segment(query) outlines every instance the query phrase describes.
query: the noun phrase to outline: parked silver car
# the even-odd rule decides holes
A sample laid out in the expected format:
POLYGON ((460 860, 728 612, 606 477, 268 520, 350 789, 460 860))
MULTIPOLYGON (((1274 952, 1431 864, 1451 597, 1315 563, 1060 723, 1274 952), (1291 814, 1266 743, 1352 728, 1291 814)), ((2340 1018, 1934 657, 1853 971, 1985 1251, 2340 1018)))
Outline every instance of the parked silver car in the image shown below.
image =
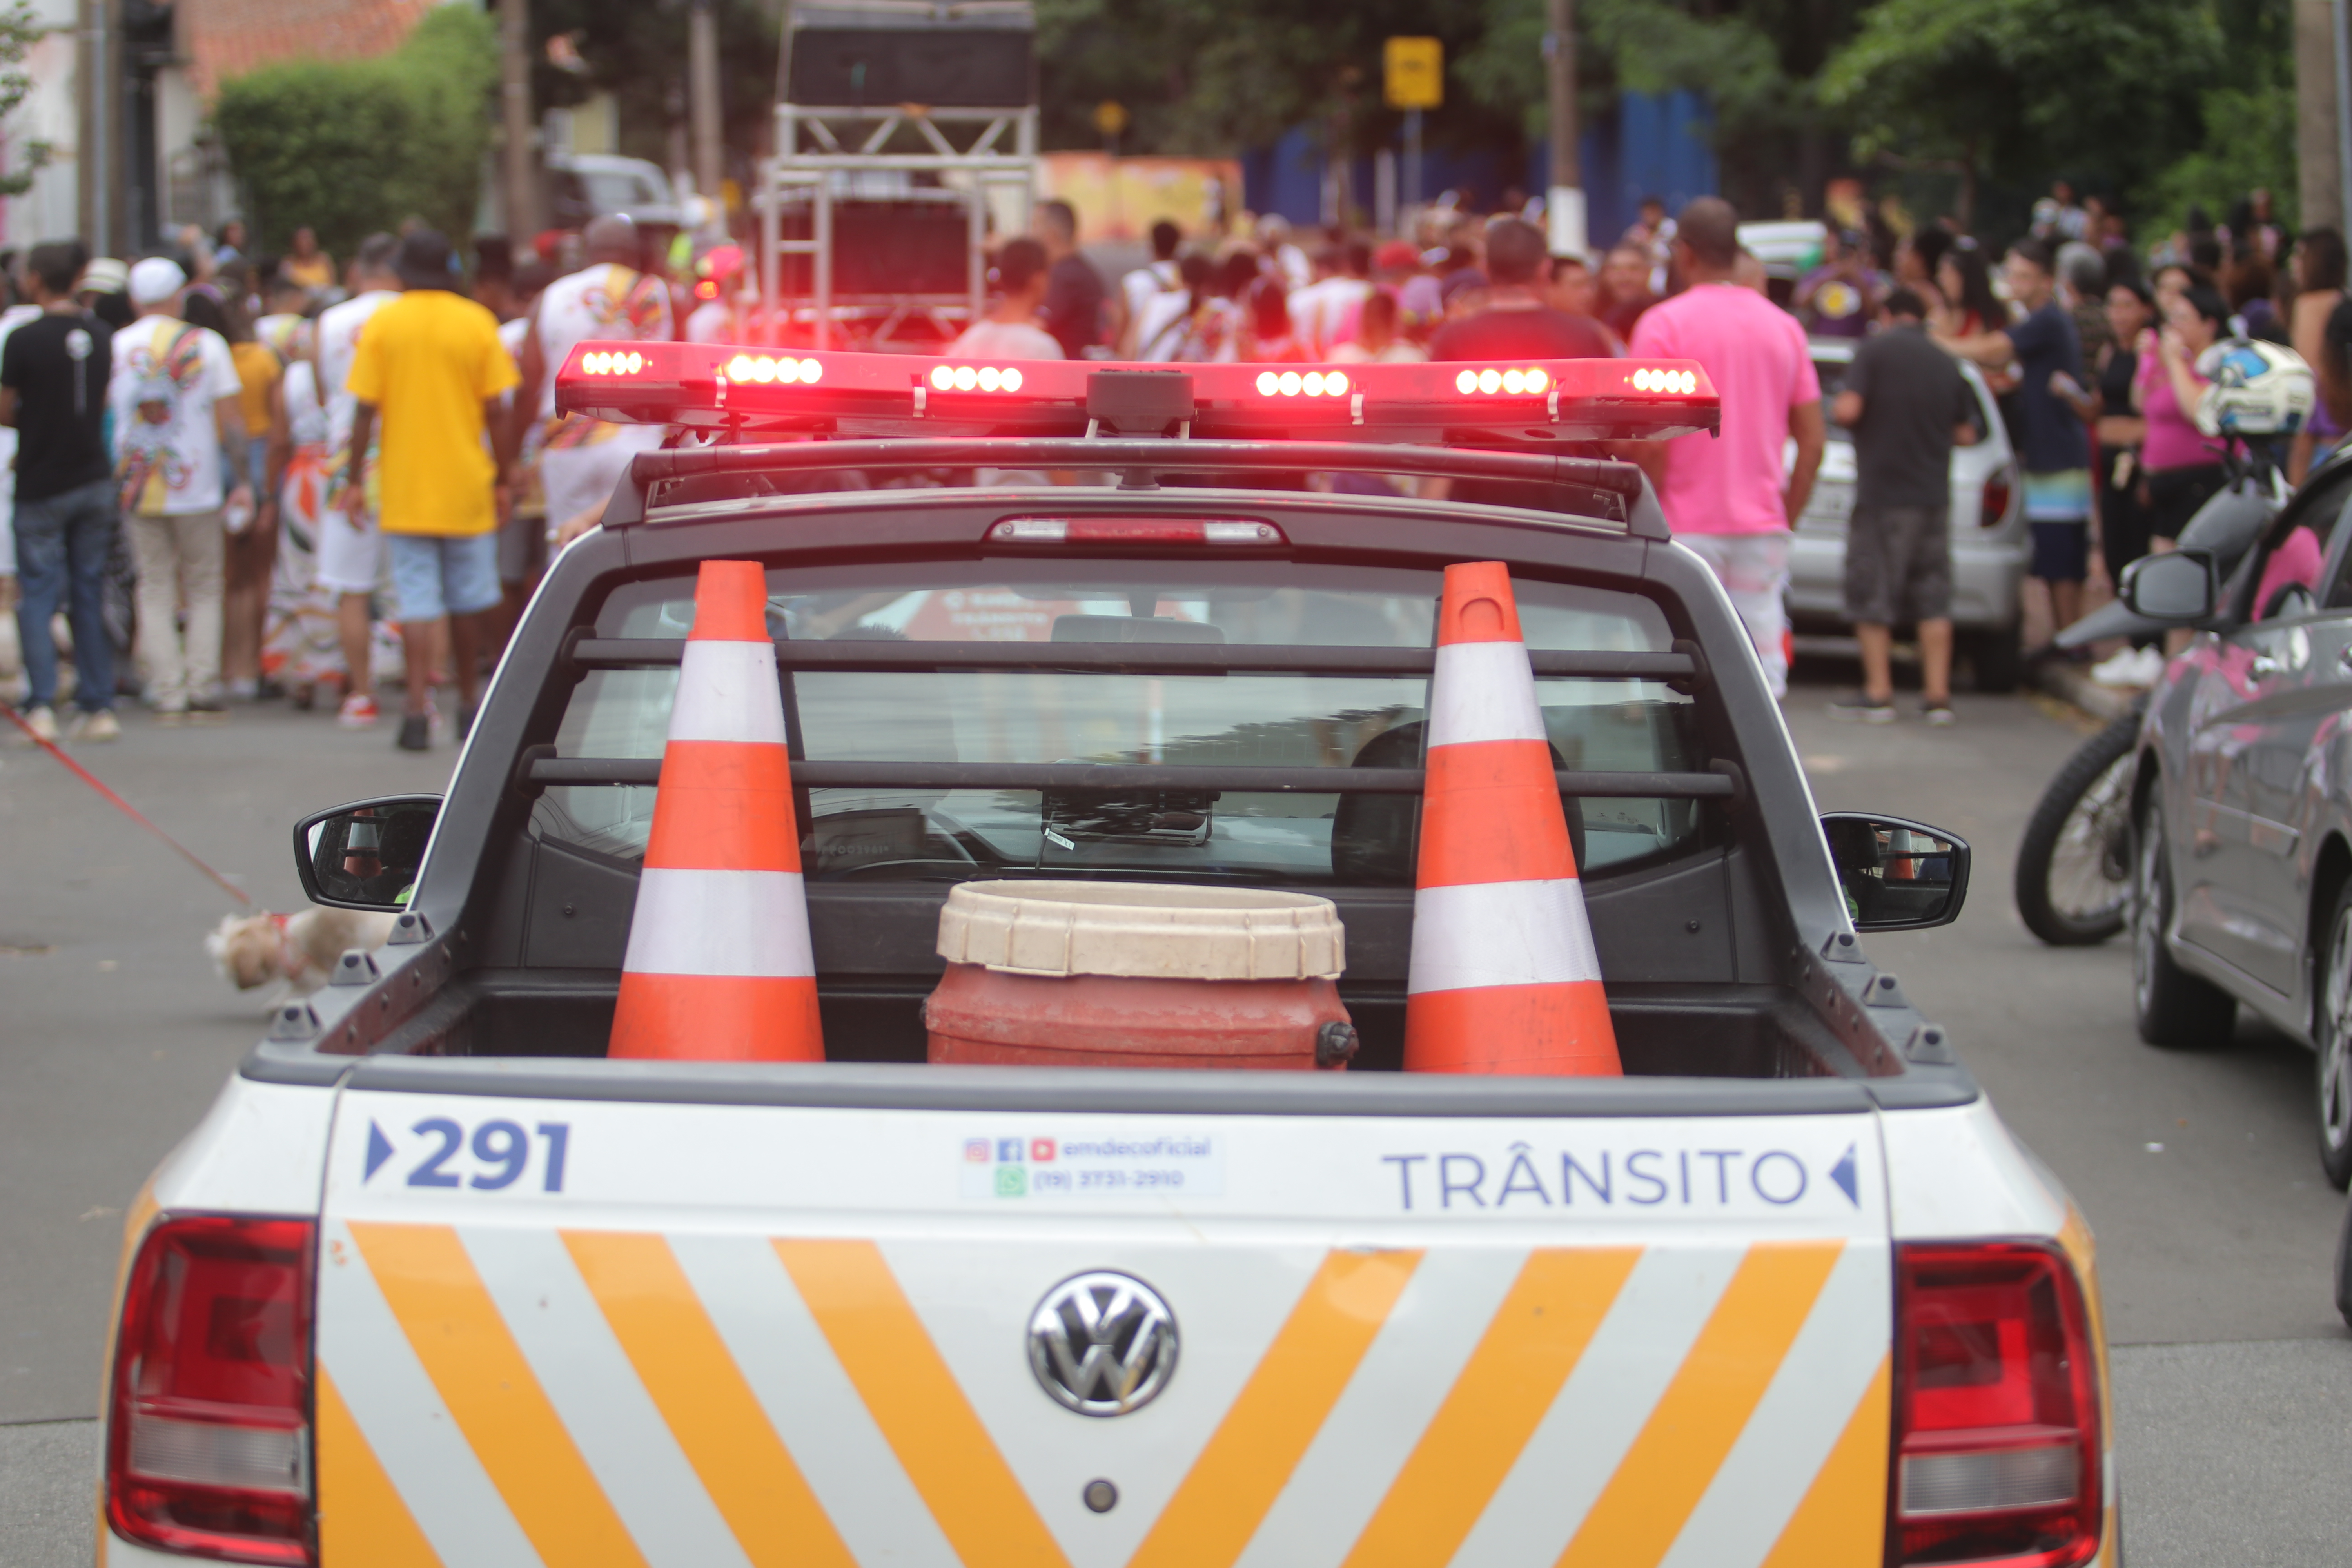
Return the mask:
MULTIPOLYGON (((1978 690, 2013 690, 2021 674, 2020 585, 2030 561, 2030 545, 2020 471, 2004 425, 1989 388, 1974 365, 1959 366, 1976 399, 1982 435, 1975 446, 1955 447, 1951 462, 1952 611, 1958 658, 1971 668, 1978 690)), ((1856 461, 1850 433, 1832 422, 1818 482, 1794 532, 1787 604, 1797 634, 1845 631, 1843 588, 1847 523, 1854 500, 1856 461)), ((1826 413, 1853 359, 1854 342, 1815 337, 1810 344, 1826 413)))

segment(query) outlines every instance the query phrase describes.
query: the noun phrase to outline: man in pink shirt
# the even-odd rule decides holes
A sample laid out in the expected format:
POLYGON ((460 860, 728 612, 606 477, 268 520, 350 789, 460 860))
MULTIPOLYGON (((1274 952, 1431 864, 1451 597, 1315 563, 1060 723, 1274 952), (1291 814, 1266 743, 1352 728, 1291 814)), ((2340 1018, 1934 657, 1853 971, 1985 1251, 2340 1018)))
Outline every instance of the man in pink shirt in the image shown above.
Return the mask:
POLYGON ((1678 220, 1673 247, 1676 267, 1691 284, 1686 290, 1650 308, 1636 323, 1628 348, 1632 358, 1695 360, 1702 365, 1722 401, 1720 434, 1633 445, 1628 454, 1650 474, 1676 541, 1699 555, 1715 572, 1748 631, 1774 696, 1785 695, 1790 649, 1784 605, 1790 530, 1810 496, 1826 442, 1820 388, 1801 324, 1761 294, 1737 282, 1737 213, 1720 198, 1704 197, 1688 204, 1678 220), (1794 437, 1794 468, 1784 466, 1784 444, 1794 437))

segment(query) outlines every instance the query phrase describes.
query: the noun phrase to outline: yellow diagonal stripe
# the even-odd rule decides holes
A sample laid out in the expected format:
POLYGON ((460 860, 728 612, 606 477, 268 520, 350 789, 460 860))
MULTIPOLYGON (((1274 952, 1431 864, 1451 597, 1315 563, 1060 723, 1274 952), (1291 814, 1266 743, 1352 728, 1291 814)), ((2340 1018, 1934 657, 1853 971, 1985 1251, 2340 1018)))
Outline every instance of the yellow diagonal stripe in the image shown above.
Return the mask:
POLYGON ((1345 1562, 1343 1568, 1444 1568, 1453 1558, 1524 1448, 1587 1347, 1641 1254, 1641 1248, 1538 1249, 1531 1254, 1449 1393, 1345 1562))
POLYGON ((612 1568, 644 1564, 644 1558, 554 1410, 488 1293, 454 1230, 446 1226, 352 1222, 349 1228, 383 1297, 482 1467, 548 1568, 612 1568))
POLYGON ((1874 1568, 1885 1560, 1890 1408, 1889 1361, 1884 1360, 1822 1469, 1817 1474, 1761 1568, 1874 1568))
POLYGON ((318 1456, 318 1523, 321 1557, 341 1568, 440 1568, 441 1560, 426 1540, 340 1394, 329 1371, 321 1365, 317 1375, 315 1424, 318 1456))
POLYGON ((1715 1477, 1806 1320, 1843 1245, 1833 1242, 1762 1243, 1751 1247, 1670 1384, 1561 1556, 1557 1568, 1648 1568, 1662 1560, 1715 1477))
POLYGON ((1129 1568, 1226 1568, 1237 1559, 1285 1486, 1389 1316, 1423 1255, 1418 1249, 1371 1252, 1336 1251, 1328 1255, 1264 1356, 1129 1564, 1129 1568))
POLYGON ((561 1237, 641 1381, 746 1555, 759 1568, 855 1568, 856 1562, 763 1411, 665 1239, 657 1235, 566 1231, 561 1237))
POLYGON ((774 1247, 847 1376, 965 1568, 1067 1568, 1064 1554, 953 1377, 876 1245, 859 1240, 777 1240, 774 1247))

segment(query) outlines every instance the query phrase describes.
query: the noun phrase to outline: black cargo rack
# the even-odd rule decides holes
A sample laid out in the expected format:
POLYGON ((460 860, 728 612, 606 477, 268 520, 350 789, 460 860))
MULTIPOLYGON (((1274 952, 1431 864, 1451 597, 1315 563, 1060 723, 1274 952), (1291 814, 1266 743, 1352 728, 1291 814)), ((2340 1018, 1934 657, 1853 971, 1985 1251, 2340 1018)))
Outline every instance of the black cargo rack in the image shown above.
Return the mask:
MULTIPOLYGON (((908 471, 977 468, 1118 472, 1118 487, 1058 486, 1069 507, 1082 510, 1088 501, 1158 490, 1160 473, 1265 473, 1339 472, 1515 482, 1547 488, 1555 497, 1584 503, 1565 512, 1585 522, 1615 523, 1633 537, 1665 542, 1672 534, 1637 465, 1551 448, 1564 444, 1548 441, 1508 450, 1339 441, 1196 440, 1183 438, 963 437, 945 438, 819 438, 798 442, 675 447, 638 454, 604 510, 604 528, 640 525, 660 485, 724 475, 802 477, 831 471, 908 471)), ((1465 431, 1464 439, 1493 441, 1492 435, 1465 431)))
MULTIPOLYGON (((1349 676, 1430 675, 1436 665, 1433 648, 1158 643, 825 642, 778 639, 773 645, 782 672, 1041 672, 1148 675, 1295 673, 1349 676)), ((1252 793, 1418 795, 1425 776, 1420 768, 1275 766, 1108 763, 1007 763, 804 761, 795 756, 792 773, 796 787, 899 790, 1194 791, 1252 793)), ((1679 638, 1669 650, 1529 650, 1530 669, 1537 676, 1657 680, 1687 694, 1706 683, 1706 667, 1696 643, 1679 638)), ((1738 799, 1744 792, 1738 764, 1717 760, 1706 772, 1559 771, 1556 776, 1565 795, 1606 798, 1738 799)), ((518 782, 529 790, 551 785, 656 785, 661 773, 659 758, 562 757, 544 744, 525 750, 518 782)), ((575 627, 560 658, 572 672, 675 667, 683 659, 686 639, 595 637, 575 627)))
MULTIPOLYGON (((807 789, 1066 791, 1175 791, 1281 794, 1419 795, 1425 773, 1420 768, 1252 766, 1087 763, 971 763, 940 762, 795 762, 791 764, 793 785, 807 789)), ((1557 771, 1559 788, 1570 795, 1605 798, 1737 799, 1743 792, 1738 765, 1718 760, 1705 773, 1585 771, 1557 771)), ((656 785, 662 770, 660 758, 562 758, 544 746, 527 750, 523 777, 528 785, 656 785)))
MULTIPOLYGON (((1129 674, 1286 673, 1349 676, 1429 675, 1434 670, 1435 650, 1424 647, 1150 643, 943 641, 907 642, 866 641, 827 642, 780 639, 775 644, 778 667, 785 671, 863 672, 1024 671, 1129 674)), ((1688 693, 1704 681, 1705 666, 1695 642, 1679 638, 1669 651, 1530 649, 1529 666, 1536 676, 1661 680, 1688 693)), ((677 666, 687 640, 595 637, 575 629, 562 653, 575 671, 677 666)))

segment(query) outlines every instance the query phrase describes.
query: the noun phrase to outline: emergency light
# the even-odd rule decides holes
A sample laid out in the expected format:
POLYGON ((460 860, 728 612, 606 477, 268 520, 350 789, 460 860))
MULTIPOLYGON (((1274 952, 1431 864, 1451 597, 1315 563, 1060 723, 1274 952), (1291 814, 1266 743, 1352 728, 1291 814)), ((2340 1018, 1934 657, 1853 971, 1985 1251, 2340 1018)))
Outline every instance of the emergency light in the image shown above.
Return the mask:
POLYGON ((704 431, 906 437, 1128 435, 1232 438, 1407 441, 1488 446, 1673 437, 1718 428, 1719 401, 1703 369, 1695 363, 1586 359, 1344 365, 1118 364, 1088 361, 950 361, 906 355, 773 350, 692 342, 579 343, 558 372, 557 407, 610 422, 677 425, 704 431))

